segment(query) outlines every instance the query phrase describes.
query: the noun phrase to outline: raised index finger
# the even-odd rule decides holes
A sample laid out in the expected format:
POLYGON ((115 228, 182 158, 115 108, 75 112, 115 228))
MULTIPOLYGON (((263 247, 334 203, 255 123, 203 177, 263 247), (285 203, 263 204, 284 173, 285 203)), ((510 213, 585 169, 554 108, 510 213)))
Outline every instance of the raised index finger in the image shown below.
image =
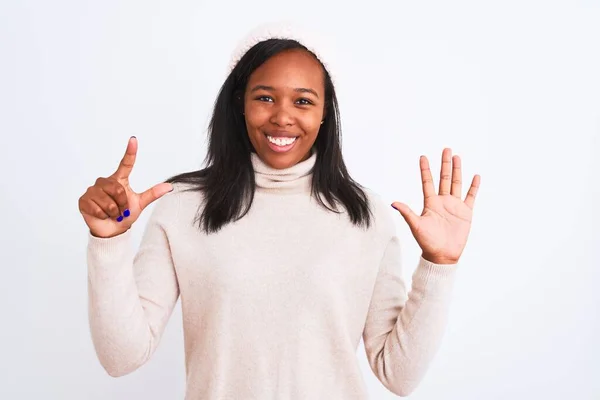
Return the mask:
POLYGON ((125 153, 116 171, 113 176, 118 179, 128 179, 130 175, 134 165, 136 159, 137 149, 137 138, 133 135, 129 140, 125 153))

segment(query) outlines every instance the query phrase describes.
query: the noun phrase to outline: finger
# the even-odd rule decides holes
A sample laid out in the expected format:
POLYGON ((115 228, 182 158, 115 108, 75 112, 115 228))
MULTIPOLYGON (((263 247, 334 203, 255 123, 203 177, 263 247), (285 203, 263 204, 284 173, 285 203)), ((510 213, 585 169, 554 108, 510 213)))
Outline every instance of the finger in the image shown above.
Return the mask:
POLYGON ((82 214, 86 214, 103 220, 111 218, 100 206, 100 205, 95 202, 93 198, 81 197, 79 203, 79 207, 82 214))
POLYGON ((90 194, 90 200, 91 200, 100 207, 103 212, 107 214, 110 218, 117 219, 121 214, 121 212, 118 205, 114 199, 100 187, 95 186, 91 189, 90 194))
POLYGON ((100 186, 103 191, 111 197, 118 206, 120 215, 125 217, 129 216, 129 207, 127 193, 125 187, 114 179, 105 179, 100 186))
POLYGON ((425 156, 420 156, 420 163, 421 177, 423 190, 424 200, 432 196, 435 196, 435 190, 432 176, 428 160, 425 156))
POLYGON ((412 228, 416 226, 419 218, 419 216, 412 211, 406 204, 398 202, 392 203, 392 207, 396 209, 402 216, 410 227, 412 228))
POLYGON ((459 198, 461 197, 462 185, 462 177, 461 164, 461 160, 459 156, 456 155, 452 157, 452 174, 451 195, 459 198))
POLYGON ((137 152, 138 145, 136 136, 132 136, 129 140, 125 153, 116 171, 112 176, 118 179, 128 179, 135 163, 137 152))
POLYGON ((172 191, 173 187, 170 183, 160 183, 140 194, 140 207, 142 210, 144 209, 153 202, 160 198, 171 191, 172 191))
POLYGON ((451 186, 452 170, 452 154, 451 149, 445 148, 442 153, 442 159, 440 175, 439 190, 439 195, 446 195, 450 193, 451 186))
POLYGON ((469 190, 466 196, 465 200, 465 204, 471 208, 473 208, 474 204, 479 188, 480 184, 480 180, 481 180, 479 175, 475 175, 473 179, 469 190))

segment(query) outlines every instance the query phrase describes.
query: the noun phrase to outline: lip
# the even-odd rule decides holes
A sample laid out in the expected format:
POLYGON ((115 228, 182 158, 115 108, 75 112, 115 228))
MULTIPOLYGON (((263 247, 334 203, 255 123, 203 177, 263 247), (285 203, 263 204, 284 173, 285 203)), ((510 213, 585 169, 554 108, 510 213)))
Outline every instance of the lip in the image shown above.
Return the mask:
POLYGON ((281 137, 292 138, 299 137, 299 135, 286 131, 278 131, 280 130, 276 131, 264 132, 265 136, 269 136, 277 138, 277 137, 281 137))
MULTIPOLYGON (((283 135, 277 136, 273 135, 273 137, 280 137, 278 138, 287 137, 296 137, 292 144, 285 146, 278 146, 273 143, 267 138, 267 134, 265 134, 265 140, 267 144, 268 147, 273 151, 280 154, 289 152, 290 151, 295 147, 299 139, 295 136, 281 136, 283 135)), ((268 135, 271 136, 271 134, 268 135)))

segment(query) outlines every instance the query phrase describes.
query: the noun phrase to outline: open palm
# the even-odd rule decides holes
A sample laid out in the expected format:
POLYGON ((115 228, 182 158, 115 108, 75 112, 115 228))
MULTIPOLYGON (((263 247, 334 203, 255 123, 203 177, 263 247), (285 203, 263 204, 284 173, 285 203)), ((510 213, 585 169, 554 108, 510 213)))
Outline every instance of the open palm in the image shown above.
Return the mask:
POLYGON ((391 205, 398 210, 409 226, 414 237, 422 250, 423 256, 428 261, 440 264, 452 264, 457 263, 466 245, 471 226, 474 202, 480 183, 480 175, 475 175, 464 201, 461 198, 462 182, 461 161, 459 156, 452 156, 451 149, 444 149, 442 153, 442 162, 439 187, 439 193, 436 194, 432 176, 427 158, 421 155, 420 166, 424 198, 424 206, 421 215, 417 215, 405 203, 395 202, 391 205))

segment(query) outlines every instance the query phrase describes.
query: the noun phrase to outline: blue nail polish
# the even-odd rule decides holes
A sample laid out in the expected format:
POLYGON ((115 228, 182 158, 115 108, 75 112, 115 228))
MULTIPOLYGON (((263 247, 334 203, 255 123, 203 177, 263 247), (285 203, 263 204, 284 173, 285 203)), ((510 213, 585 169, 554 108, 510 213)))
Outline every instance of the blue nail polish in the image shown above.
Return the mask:
POLYGON ((119 216, 117 219, 118 222, 121 222, 123 220, 123 216, 119 216))
POLYGON ((124 217, 129 217, 130 215, 130 211, 131 210, 127 209, 125 210, 124 211, 124 217))

